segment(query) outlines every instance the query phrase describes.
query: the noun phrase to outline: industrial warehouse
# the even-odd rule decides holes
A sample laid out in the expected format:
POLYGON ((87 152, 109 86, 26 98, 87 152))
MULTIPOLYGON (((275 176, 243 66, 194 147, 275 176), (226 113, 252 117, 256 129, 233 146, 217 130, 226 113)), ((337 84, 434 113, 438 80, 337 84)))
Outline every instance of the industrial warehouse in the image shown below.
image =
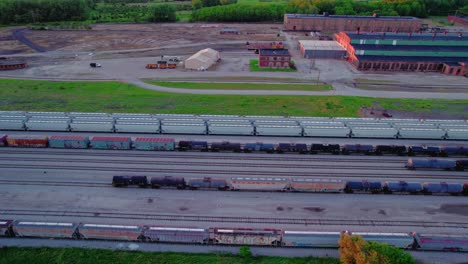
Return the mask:
POLYGON ((380 16, 379 14, 375 14, 372 16, 357 16, 329 15, 327 12, 322 15, 300 14, 284 14, 284 30, 291 31, 327 31, 331 32, 350 31, 377 32, 418 32, 422 27, 422 20, 415 17, 403 16, 380 16))
POLYGON ((420 33, 416 34, 406 33, 369 33, 347 32, 341 32, 335 35, 336 41, 342 45, 348 52, 348 61, 359 70, 366 71, 409 71, 432 72, 441 72, 448 75, 453 75, 462 76, 467 72, 468 52, 468 37, 464 36, 460 33, 420 33))

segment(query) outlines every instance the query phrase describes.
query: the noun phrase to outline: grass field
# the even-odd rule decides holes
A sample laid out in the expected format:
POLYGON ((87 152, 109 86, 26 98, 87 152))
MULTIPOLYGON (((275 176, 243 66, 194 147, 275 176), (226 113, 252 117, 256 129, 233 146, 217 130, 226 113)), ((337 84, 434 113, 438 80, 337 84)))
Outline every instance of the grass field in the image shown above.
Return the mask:
POLYGON ((52 263, 61 264, 157 264, 236 264, 339 264, 339 260, 330 258, 293 258, 271 257, 261 257, 243 258, 237 255, 219 254, 198 254, 176 253, 157 253, 141 252, 119 251, 88 249, 68 248, 64 249, 46 248, 7 248, 5 249, 0 249, 0 264, 22 264, 26 263, 37 264, 48 264, 52 263))
POLYGON ((197 89, 207 89, 230 90, 294 90, 317 91, 322 91, 331 90, 332 86, 328 84, 324 85, 322 84, 318 85, 314 84, 281 84, 259 83, 217 83, 209 82, 211 83, 185 82, 175 82, 153 81, 145 81, 145 82, 156 85, 166 87, 176 88, 197 89))
POLYGON ((293 72, 297 71, 296 69, 286 68, 260 68, 258 64, 258 59, 253 59, 251 60, 250 61, 250 71, 253 72, 293 72))
POLYGON ((389 99, 337 96, 269 96, 217 95, 206 95, 178 94, 159 92, 143 89, 125 83, 113 82, 60 82, 0 79, 0 110, 47 111, 111 112, 146 113, 201 114, 263 115, 296 116, 332 116, 357 117, 361 107, 370 107, 378 104, 387 109, 395 109, 414 112, 449 111, 456 113, 464 113, 465 118, 468 118, 468 114, 465 110, 468 100, 435 100, 413 99, 389 99))

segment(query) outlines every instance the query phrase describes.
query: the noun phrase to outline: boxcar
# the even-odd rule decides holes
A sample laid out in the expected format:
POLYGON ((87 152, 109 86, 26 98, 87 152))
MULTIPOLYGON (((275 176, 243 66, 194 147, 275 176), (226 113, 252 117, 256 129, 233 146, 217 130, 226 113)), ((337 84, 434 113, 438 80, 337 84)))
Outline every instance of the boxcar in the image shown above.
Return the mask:
POLYGON ((276 149, 276 152, 280 153, 291 152, 297 153, 304 154, 308 152, 307 145, 305 144, 300 143, 296 144, 284 143, 279 143, 276 149))
POLYGON ((340 153, 340 145, 338 144, 331 144, 327 145, 321 144, 312 144, 311 148, 311 152, 312 154, 325 153, 330 153, 335 154, 335 155, 340 153))
POLYGON ((377 182, 359 181, 348 181, 346 184, 345 188, 345 192, 349 193, 360 192, 365 192, 378 193, 382 191, 382 186, 381 182, 377 182))
POLYGON ((134 140, 134 148, 138 150, 150 150, 169 151, 173 151, 175 148, 175 142, 173 138, 166 138, 144 137, 139 137, 134 140))
POLYGON ((7 138, 7 143, 9 147, 18 147, 39 148, 43 148, 47 147, 48 143, 48 137, 46 136, 30 135, 9 135, 7 138))
POLYGON ((385 243, 391 246, 406 249, 410 249, 414 248, 414 239, 412 234, 406 233, 381 233, 359 232, 353 232, 350 234, 361 236, 365 241, 369 241, 381 243, 385 243))
POLYGON ((424 189, 421 183, 413 183, 404 181, 400 181, 396 182, 385 181, 383 185, 383 191, 386 193, 402 192, 415 194, 420 192, 424 189))
POLYGON ((289 183, 288 178, 278 177, 232 177, 231 180, 231 186, 232 190, 251 190, 272 191, 284 191, 288 189, 289 183))
POLYGON ((13 220, 0 220, 0 236, 10 236, 11 234, 11 229, 10 229, 13 222, 13 220))
POLYGON ((89 138, 85 136, 50 136, 49 139, 49 146, 52 148, 62 148, 81 149, 85 149, 89 147, 89 138))
POLYGON ((417 243, 417 248, 424 250, 434 250, 441 251, 439 250, 448 251, 461 251, 465 252, 468 251, 468 238, 461 236, 447 235, 415 234, 415 239, 417 243))
POLYGON ((188 181, 188 187, 193 190, 198 189, 212 189, 225 190, 229 189, 229 187, 226 180, 221 178, 217 178, 205 177, 203 178, 193 178, 188 181))
POLYGON ((340 238, 341 232, 322 232, 300 231, 284 231, 282 239, 282 245, 288 247, 300 247, 337 248, 339 247, 338 242, 340 238))
POLYGON ((237 245, 244 245, 267 246, 276 246, 280 245, 281 241, 281 231, 273 229, 233 229, 215 228, 212 233, 212 240, 214 244, 237 245))
POLYGON ((241 150, 241 145, 240 143, 222 142, 215 142, 211 144, 211 148, 210 148, 212 152, 227 151, 236 152, 240 152, 241 150))
POLYGON ((74 223, 67 223, 45 222, 33 222, 19 221, 15 221, 12 225, 12 229, 16 237, 31 237, 54 238, 78 238, 77 229, 78 225, 74 223))
POLYGON ((94 239, 113 240, 136 241, 143 239, 142 232, 142 227, 136 226, 113 225, 95 224, 80 224, 78 228, 81 239, 94 239))
POLYGON ((112 185, 115 187, 125 187, 129 185, 137 185, 140 187, 146 187, 148 183, 147 177, 145 176, 114 176, 113 178, 112 185))
POLYGON ((99 136, 95 136, 90 138, 90 144, 91 148, 96 149, 107 149, 122 150, 126 150, 131 149, 131 138, 129 137, 117 137, 99 136))
POLYGON ((457 170, 461 170, 461 168, 457 167, 457 164, 455 160, 433 159, 416 159, 410 158, 407 163, 405 167, 408 169, 413 170, 419 168, 432 169, 457 170))
POLYGON ((320 179, 298 178, 294 178, 291 180, 290 187, 291 191, 304 192, 324 192, 339 193, 343 191, 345 187, 345 183, 339 179, 320 179))
POLYGON ((438 147, 434 147, 416 146, 411 146, 409 147, 408 148, 408 155, 411 156, 420 155, 420 154, 425 155, 434 156, 432 157, 439 155, 440 151, 440 148, 438 147))
POLYGON ((205 229, 199 228, 189 228, 167 227, 157 227, 149 226, 144 228, 143 233, 145 240, 152 242, 158 242, 181 243, 186 243, 207 244, 210 238, 209 231, 205 229))
POLYGON ((423 192, 427 194, 448 194, 457 195, 462 194, 463 190, 463 186, 460 184, 456 183, 447 183, 443 182, 439 183, 429 183, 425 182, 427 183, 423 183, 423 192))
POLYGON ((152 177, 151 180, 151 186, 152 188, 169 187, 174 187, 178 189, 182 189, 186 188, 186 182, 184 178, 185 177, 162 176, 164 177, 152 177))
POLYGON ((353 144, 347 144, 343 146, 342 153, 344 154, 357 153, 361 153, 368 154, 372 153, 374 149, 373 145, 369 145, 353 144))

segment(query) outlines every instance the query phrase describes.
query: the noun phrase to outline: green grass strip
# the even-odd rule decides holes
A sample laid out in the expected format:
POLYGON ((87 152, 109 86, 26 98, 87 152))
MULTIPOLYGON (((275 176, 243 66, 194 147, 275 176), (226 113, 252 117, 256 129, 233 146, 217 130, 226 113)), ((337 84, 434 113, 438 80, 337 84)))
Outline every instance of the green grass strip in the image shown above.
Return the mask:
POLYGON ((122 251, 92 249, 72 248, 44 248, 8 248, 0 249, 0 264, 23 264, 27 263, 40 264, 49 264, 53 263, 62 264, 162 264, 261 264, 340 264, 339 260, 331 258, 319 258, 309 257, 305 258, 265 257, 249 257, 243 258, 237 255, 225 254, 205 254, 173 253, 122 251))
POLYGON ((237 83, 233 82, 229 83, 220 83, 212 82, 208 83, 196 82, 176 82, 154 81, 145 81, 147 83, 165 87, 177 88, 194 89, 205 89, 228 90, 293 90, 316 91, 323 91, 332 90, 332 86, 329 84, 317 84, 313 83, 309 84, 282 84, 260 83, 237 83))
POLYGON ((394 109, 419 113, 429 113, 433 111, 442 111, 462 115, 468 119, 468 113, 465 108, 468 104, 468 100, 443 100, 375 98, 344 96, 280 96, 258 95, 229 95, 181 94, 161 92, 143 89, 130 84, 118 82, 61 82, 6 79, 0 79, 0 110, 39 111, 93 112, 148 113, 199 114, 254 115, 297 116, 329 116, 358 117, 358 113, 361 107, 371 107, 377 105, 389 110, 394 109))

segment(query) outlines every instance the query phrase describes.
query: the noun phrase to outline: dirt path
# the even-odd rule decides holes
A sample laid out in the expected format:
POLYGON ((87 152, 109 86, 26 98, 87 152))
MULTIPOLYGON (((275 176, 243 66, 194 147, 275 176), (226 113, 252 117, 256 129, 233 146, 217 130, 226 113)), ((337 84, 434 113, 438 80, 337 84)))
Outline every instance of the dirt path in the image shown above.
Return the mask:
POLYGON ((38 45, 33 42, 27 38, 26 37, 24 34, 24 32, 28 29, 24 28, 21 28, 23 29, 17 29, 12 31, 12 34, 13 38, 19 41, 25 45, 36 51, 41 53, 47 51, 45 48, 38 45))

